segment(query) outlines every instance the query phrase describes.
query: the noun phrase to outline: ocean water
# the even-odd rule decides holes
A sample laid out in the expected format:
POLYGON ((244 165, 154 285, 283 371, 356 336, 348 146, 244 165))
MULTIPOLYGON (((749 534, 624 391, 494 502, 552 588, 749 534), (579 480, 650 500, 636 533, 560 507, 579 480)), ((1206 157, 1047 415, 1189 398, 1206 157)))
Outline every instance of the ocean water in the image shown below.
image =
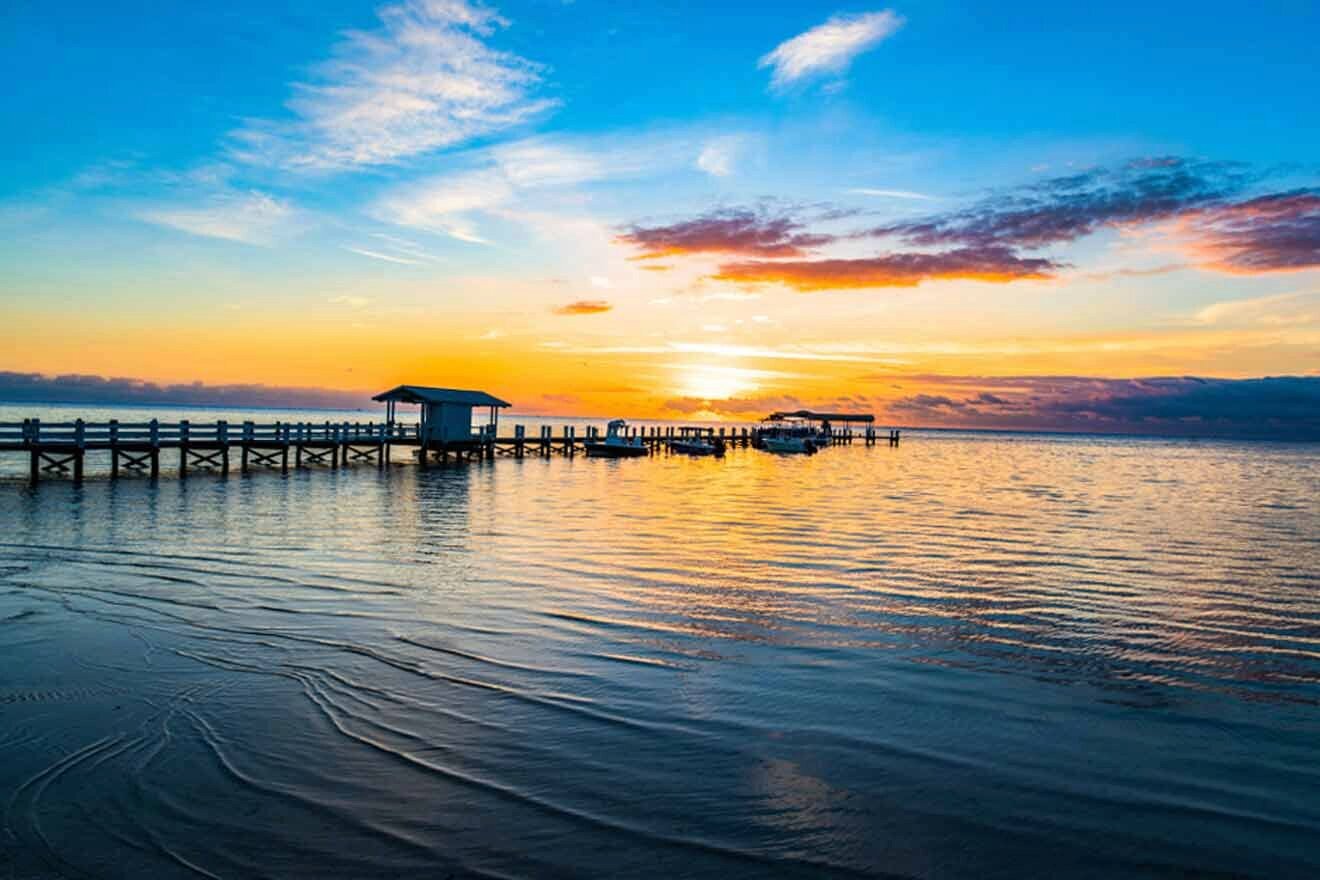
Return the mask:
POLYGON ((853 445, 799 458, 735 449, 724 459, 505 459, 421 470, 411 465, 116 482, 0 482, 0 877, 974 877, 1320 877, 1320 446, 912 432, 898 449, 853 445))

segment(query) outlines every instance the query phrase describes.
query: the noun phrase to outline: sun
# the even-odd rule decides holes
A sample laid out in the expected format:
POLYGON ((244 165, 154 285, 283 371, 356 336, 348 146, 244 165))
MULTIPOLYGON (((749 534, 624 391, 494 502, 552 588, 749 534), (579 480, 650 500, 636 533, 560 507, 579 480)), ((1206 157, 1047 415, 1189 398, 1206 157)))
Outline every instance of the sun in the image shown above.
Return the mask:
POLYGON ((723 400, 754 391, 760 386, 754 381, 757 371, 734 367, 707 365, 689 365, 679 368, 679 382, 678 393, 684 396, 704 400, 723 400))

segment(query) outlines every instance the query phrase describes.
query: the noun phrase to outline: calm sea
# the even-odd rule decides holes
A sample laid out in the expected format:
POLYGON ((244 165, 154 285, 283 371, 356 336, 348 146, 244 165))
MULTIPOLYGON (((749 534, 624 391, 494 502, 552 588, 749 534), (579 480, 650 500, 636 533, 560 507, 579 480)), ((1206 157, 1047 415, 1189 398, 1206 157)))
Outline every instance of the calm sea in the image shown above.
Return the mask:
POLYGON ((409 465, 148 480, 0 484, 0 877, 709 877, 818 876, 969 877, 1320 877, 1320 446, 912 432, 897 449, 856 445, 802 458, 735 449, 724 460, 531 458, 418 469, 409 465))

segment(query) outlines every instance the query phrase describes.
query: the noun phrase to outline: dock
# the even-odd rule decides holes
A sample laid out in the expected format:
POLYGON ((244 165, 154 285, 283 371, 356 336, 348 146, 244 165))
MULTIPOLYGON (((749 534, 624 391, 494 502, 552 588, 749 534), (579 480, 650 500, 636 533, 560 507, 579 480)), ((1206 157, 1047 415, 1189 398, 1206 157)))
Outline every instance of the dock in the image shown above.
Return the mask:
MULTIPOLYGON (((511 434, 500 436, 493 425, 472 428, 466 438, 423 442, 424 424, 392 421, 344 422, 206 422, 89 422, 82 420, 54 423, 34 418, 0 424, 0 454, 27 455, 30 484, 49 478, 68 478, 81 483, 88 453, 109 453, 111 480, 126 474, 160 477, 162 454, 177 460, 177 476, 186 479, 193 470, 229 474, 236 458, 239 471, 320 467, 335 469, 364 464, 388 466, 394 447, 404 447, 421 467, 449 460, 558 455, 573 456, 604 435, 601 427, 565 425, 557 434, 550 425, 540 425, 535 434, 516 424, 511 434)), ((665 451, 671 441, 692 435, 722 440, 728 448, 758 446, 757 427, 646 426, 629 428, 629 436, 638 438, 654 453, 665 451)), ((848 426, 829 431, 830 445, 899 443, 898 429, 879 429, 868 424, 863 431, 848 426)))

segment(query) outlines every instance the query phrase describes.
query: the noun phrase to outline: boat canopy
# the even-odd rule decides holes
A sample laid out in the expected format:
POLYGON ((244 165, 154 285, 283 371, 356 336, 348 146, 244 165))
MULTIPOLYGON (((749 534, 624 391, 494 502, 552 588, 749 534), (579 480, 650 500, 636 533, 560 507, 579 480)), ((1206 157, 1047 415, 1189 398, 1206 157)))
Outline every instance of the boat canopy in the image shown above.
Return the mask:
POLYGON ((775 412, 766 418, 766 421, 783 421, 797 419, 836 423, 874 423, 874 415, 868 414, 828 413, 803 410, 790 412, 775 412))

